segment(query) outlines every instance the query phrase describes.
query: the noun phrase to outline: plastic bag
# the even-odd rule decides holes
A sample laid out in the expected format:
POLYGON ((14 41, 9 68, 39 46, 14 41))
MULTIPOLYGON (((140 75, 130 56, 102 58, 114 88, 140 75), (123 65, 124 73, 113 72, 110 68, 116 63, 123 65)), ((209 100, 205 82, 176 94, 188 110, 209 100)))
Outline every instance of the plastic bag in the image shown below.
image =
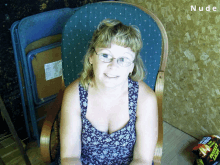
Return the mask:
POLYGON ((216 165, 220 163, 220 137, 217 135, 210 135, 212 136, 203 137, 203 138, 199 143, 198 145, 194 147, 192 152, 196 155, 197 155, 197 159, 194 161, 194 165, 216 165))

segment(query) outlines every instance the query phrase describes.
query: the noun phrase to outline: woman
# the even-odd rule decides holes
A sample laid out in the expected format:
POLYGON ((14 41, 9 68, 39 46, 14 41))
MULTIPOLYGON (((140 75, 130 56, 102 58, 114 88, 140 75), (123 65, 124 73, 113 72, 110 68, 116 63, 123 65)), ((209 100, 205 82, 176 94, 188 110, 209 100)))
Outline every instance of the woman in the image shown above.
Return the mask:
POLYGON ((129 26, 123 25, 119 20, 114 20, 106 19, 101 22, 94 33, 88 50, 84 60, 84 68, 79 79, 70 84, 65 90, 62 104, 61 115, 60 137, 61 141, 61 161, 62 165, 71 164, 100 164, 107 164, 120 165, 124 164, 137 165, 151 165, 153 160, 154 153, 158 135, 158 114, 156 97, 153 91, 142 81, 145 75, 143 64, 139 54, 142 47, 142 41, 139 29, 133 26, 129 26))

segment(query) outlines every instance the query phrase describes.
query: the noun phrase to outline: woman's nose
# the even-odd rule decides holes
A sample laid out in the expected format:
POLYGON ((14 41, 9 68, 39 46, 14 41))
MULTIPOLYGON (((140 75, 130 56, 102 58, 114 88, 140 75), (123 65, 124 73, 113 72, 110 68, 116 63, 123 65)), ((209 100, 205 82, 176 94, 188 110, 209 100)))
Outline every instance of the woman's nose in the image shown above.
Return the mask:
POLYGON ((109 66, 114 67, 118 67, 117 59, 115 58, 113 58, 112 62, 110 62, 109 66))

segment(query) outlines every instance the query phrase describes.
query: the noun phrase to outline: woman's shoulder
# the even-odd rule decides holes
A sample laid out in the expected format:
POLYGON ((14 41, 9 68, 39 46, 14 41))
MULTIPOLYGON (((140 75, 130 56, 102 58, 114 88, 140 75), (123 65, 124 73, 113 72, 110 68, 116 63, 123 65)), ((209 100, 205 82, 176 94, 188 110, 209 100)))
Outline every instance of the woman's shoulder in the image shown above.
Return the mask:
POLYGON ((148 110, 153 108, 157 106, 157 100, 155 92, 144 82, 143 81, 139 81, 139 85, 138 100, 137 112, 137 116, 143 116, 148 113, 148 110))
POLYGON ((79 78, 77 79, 71 83, 71 84, 67 86, 65 90, 65 94, 68 95, 74 96, 78 95, 79 91, 78 93, 78 88, 80 80, 79 78))
POLYGON ((156 95, 154 91, 144 82, 142 81, 137 82, 139 83, 139 86, 138 99, 139 102, 144 104, 145 103, 150 101, 148 100, 152 101, 155 101, 156 97, 156 95))
POLYGON ((79 114, 80 114, 80 106, 79 91, 78 89, 79 79, 78 79, 74 81, 69 85, 67 86, 64 92, 63 100, 62 104, 62 108, 65 109, 67 110, 65 111, 70 111, 75 110, 72 112, 75 112, 79 114))
POLYGON ((141 96, 148 97, 154 97, 155 96, 155 92, 143 81, 140 81, 138 82, 139 86, 139 94, 141 94, 141 96))

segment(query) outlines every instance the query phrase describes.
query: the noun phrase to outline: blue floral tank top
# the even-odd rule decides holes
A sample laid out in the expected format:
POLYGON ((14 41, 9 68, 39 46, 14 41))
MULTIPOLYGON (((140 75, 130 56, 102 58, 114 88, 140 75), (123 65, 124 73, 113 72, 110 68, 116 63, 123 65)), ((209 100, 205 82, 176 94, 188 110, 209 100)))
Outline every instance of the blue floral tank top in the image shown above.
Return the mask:
POLYGON ((82 128, 81 141, 82 142, 81 149, 81 157, 80 159, 83 165, 129 165, 133 158, 134 145, 136 141, 136 130, 135 132, 136 114, 138 91, 139 87, 138 82, 133 81, 128 77, 129 108, 129 114, 130 118, 126 126, 119 130, 110 134, 100 131, 93 127, 89 120, 88 121, 86 117, 88 98, 88 92, 82 87, 80 83, 79 84, 80 105, 81 107, 82 128))

